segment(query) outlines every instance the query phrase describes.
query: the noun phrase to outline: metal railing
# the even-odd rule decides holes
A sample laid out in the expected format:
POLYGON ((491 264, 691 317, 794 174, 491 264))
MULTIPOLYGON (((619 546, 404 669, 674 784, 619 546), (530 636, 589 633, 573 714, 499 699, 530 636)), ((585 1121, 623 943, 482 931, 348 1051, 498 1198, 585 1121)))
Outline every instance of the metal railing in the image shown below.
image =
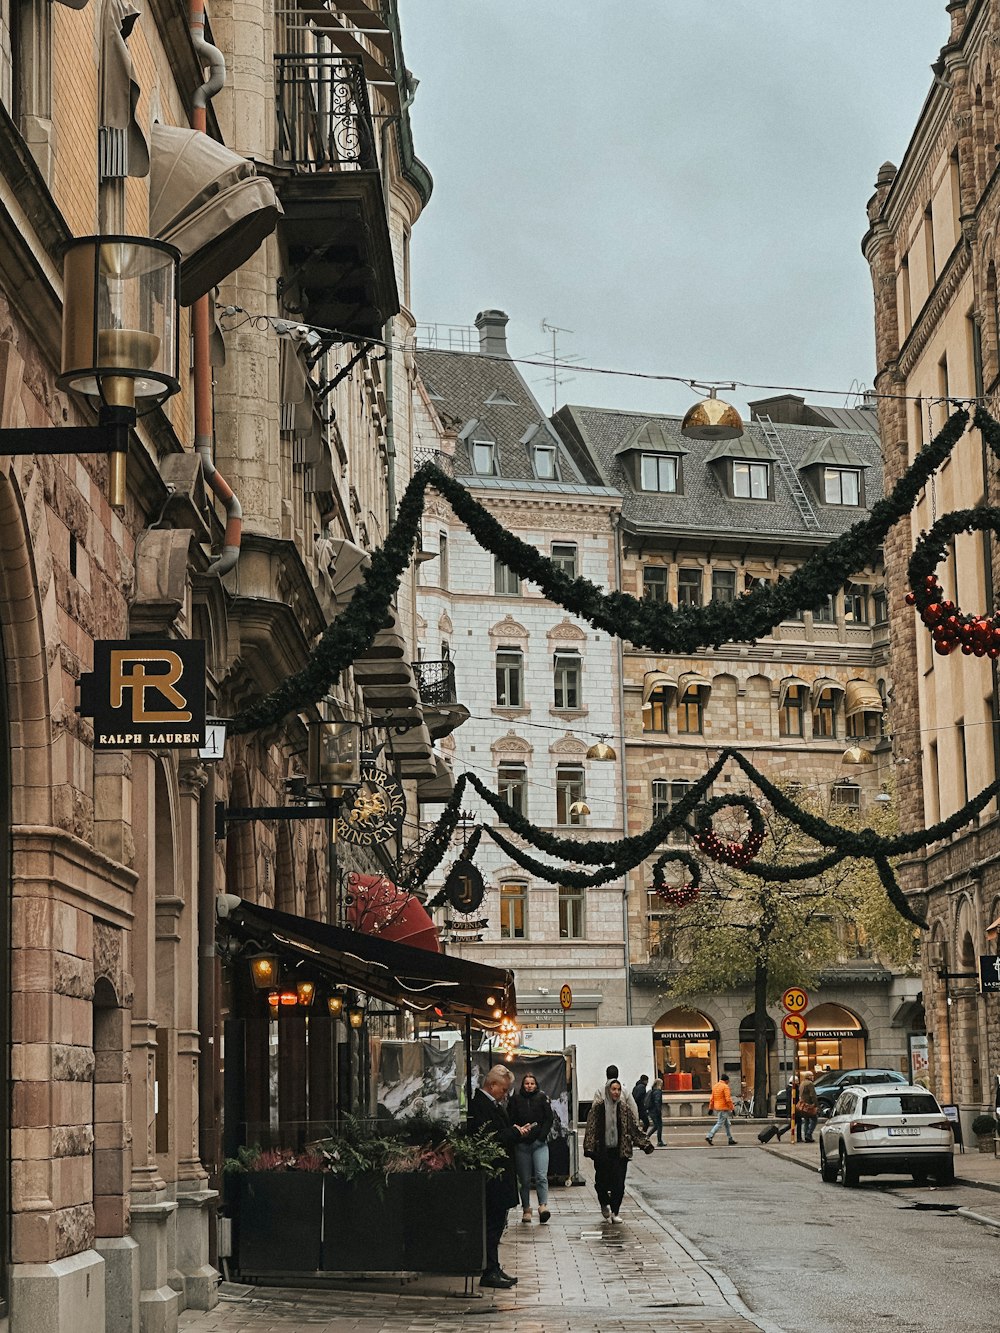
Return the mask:
POLYGON ((454 455, 441 450, 418 446, 414 448, 413 459, 414 468, 418 468, 423 464, 429 462, 435 465, 449 477, 455 476, 454 455))
POLYGON ((275 55, 276 79, 277 150, 280 162, 314 172, 377 170, 375 135, 361 59, 336 53, 280 53, 275 55))
POLYGON ((449 659, 435 661, 420 661, 412 664, 415 678, 418 685, 421 703, 433 706, 441 706, 457 703, 454 662, 449 659))

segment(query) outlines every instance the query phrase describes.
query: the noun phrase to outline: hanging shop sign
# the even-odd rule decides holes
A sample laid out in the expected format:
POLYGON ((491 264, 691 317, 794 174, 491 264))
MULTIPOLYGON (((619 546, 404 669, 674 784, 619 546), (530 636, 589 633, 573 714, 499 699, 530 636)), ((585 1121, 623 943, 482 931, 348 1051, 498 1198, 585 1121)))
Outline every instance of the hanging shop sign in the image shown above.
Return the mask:
POLYGON ((1000 955, 986 955, 979 957, 979 965, 980 987, 982 993, 995 993, 1000 992, 1000 955))
POLYGON ((387 842, 401 830, 406 810, 406 800, 402 787, 391 775, 370 762, 363 762, 361 768, 361 782, 351 807, 338 821, 338 836, 342 841, 359 846, 372 846, 387 842))
POLYGON ((80 676, 80 713, 94 720, 94 749, 117 750, 147 747, 168 749, 202 747, 206 744, 206 656, 204 640, 137 640, 94 642, 94 670, 80 676))
POLYGON ((485 885, 482 874, 473 862, 459 859, 454 864, 445 883, 444 892, 447 900, 455 910, 465 915, 470 915, 479 909, 485 896, 485 885))

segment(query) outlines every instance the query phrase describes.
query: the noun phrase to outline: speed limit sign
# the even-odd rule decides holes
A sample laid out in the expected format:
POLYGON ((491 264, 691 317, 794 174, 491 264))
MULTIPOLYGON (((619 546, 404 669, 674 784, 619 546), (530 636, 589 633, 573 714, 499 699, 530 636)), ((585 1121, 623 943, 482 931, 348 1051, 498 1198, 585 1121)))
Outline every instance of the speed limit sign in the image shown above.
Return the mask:
POLYGON ((782 1004, 788 1013, 799 1014, 807 1008, 809 1001, 807 993, 799 987, 791 987, 785 991, 782 997, 782 1004))

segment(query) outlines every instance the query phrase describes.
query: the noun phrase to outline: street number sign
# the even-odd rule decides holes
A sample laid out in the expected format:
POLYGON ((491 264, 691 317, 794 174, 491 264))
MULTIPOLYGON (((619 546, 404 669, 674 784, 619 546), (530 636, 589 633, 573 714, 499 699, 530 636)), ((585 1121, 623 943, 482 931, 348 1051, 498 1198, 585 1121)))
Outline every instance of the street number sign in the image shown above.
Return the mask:
POLYGON ((797 1040, 803 1037, 807 1030, 807 1021, 799 1014, 789 1013, 782 1019, 782 1030, 785 1036, 792 1040, 797 1040))
POLYGON ((563 1010, 569 1010, 572 1006, 572 990, 568 984, 564 984, 561 988, 560 993, 560 1003, 563 1010))
POLYGON ((782 1004, 789 1013, 796 1014, 800 1013, 807 1008, 809 1001, 807 993, 799 987, 793 987, 786 990, 782 996, 782 1004))

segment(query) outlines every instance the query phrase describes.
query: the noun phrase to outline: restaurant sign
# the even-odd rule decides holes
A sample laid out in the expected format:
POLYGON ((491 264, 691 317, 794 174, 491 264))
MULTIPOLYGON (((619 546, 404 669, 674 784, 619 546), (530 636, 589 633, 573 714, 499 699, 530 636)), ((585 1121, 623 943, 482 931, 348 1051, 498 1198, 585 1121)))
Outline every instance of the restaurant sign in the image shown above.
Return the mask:
POLYGON ((117 750, 148 747, 170 749, 204 747, 206 738, 206 657, 204 640, 138 640, 94 641, 94 671, 80 675, 80 714, 94 718, 94 750, 117 750))

